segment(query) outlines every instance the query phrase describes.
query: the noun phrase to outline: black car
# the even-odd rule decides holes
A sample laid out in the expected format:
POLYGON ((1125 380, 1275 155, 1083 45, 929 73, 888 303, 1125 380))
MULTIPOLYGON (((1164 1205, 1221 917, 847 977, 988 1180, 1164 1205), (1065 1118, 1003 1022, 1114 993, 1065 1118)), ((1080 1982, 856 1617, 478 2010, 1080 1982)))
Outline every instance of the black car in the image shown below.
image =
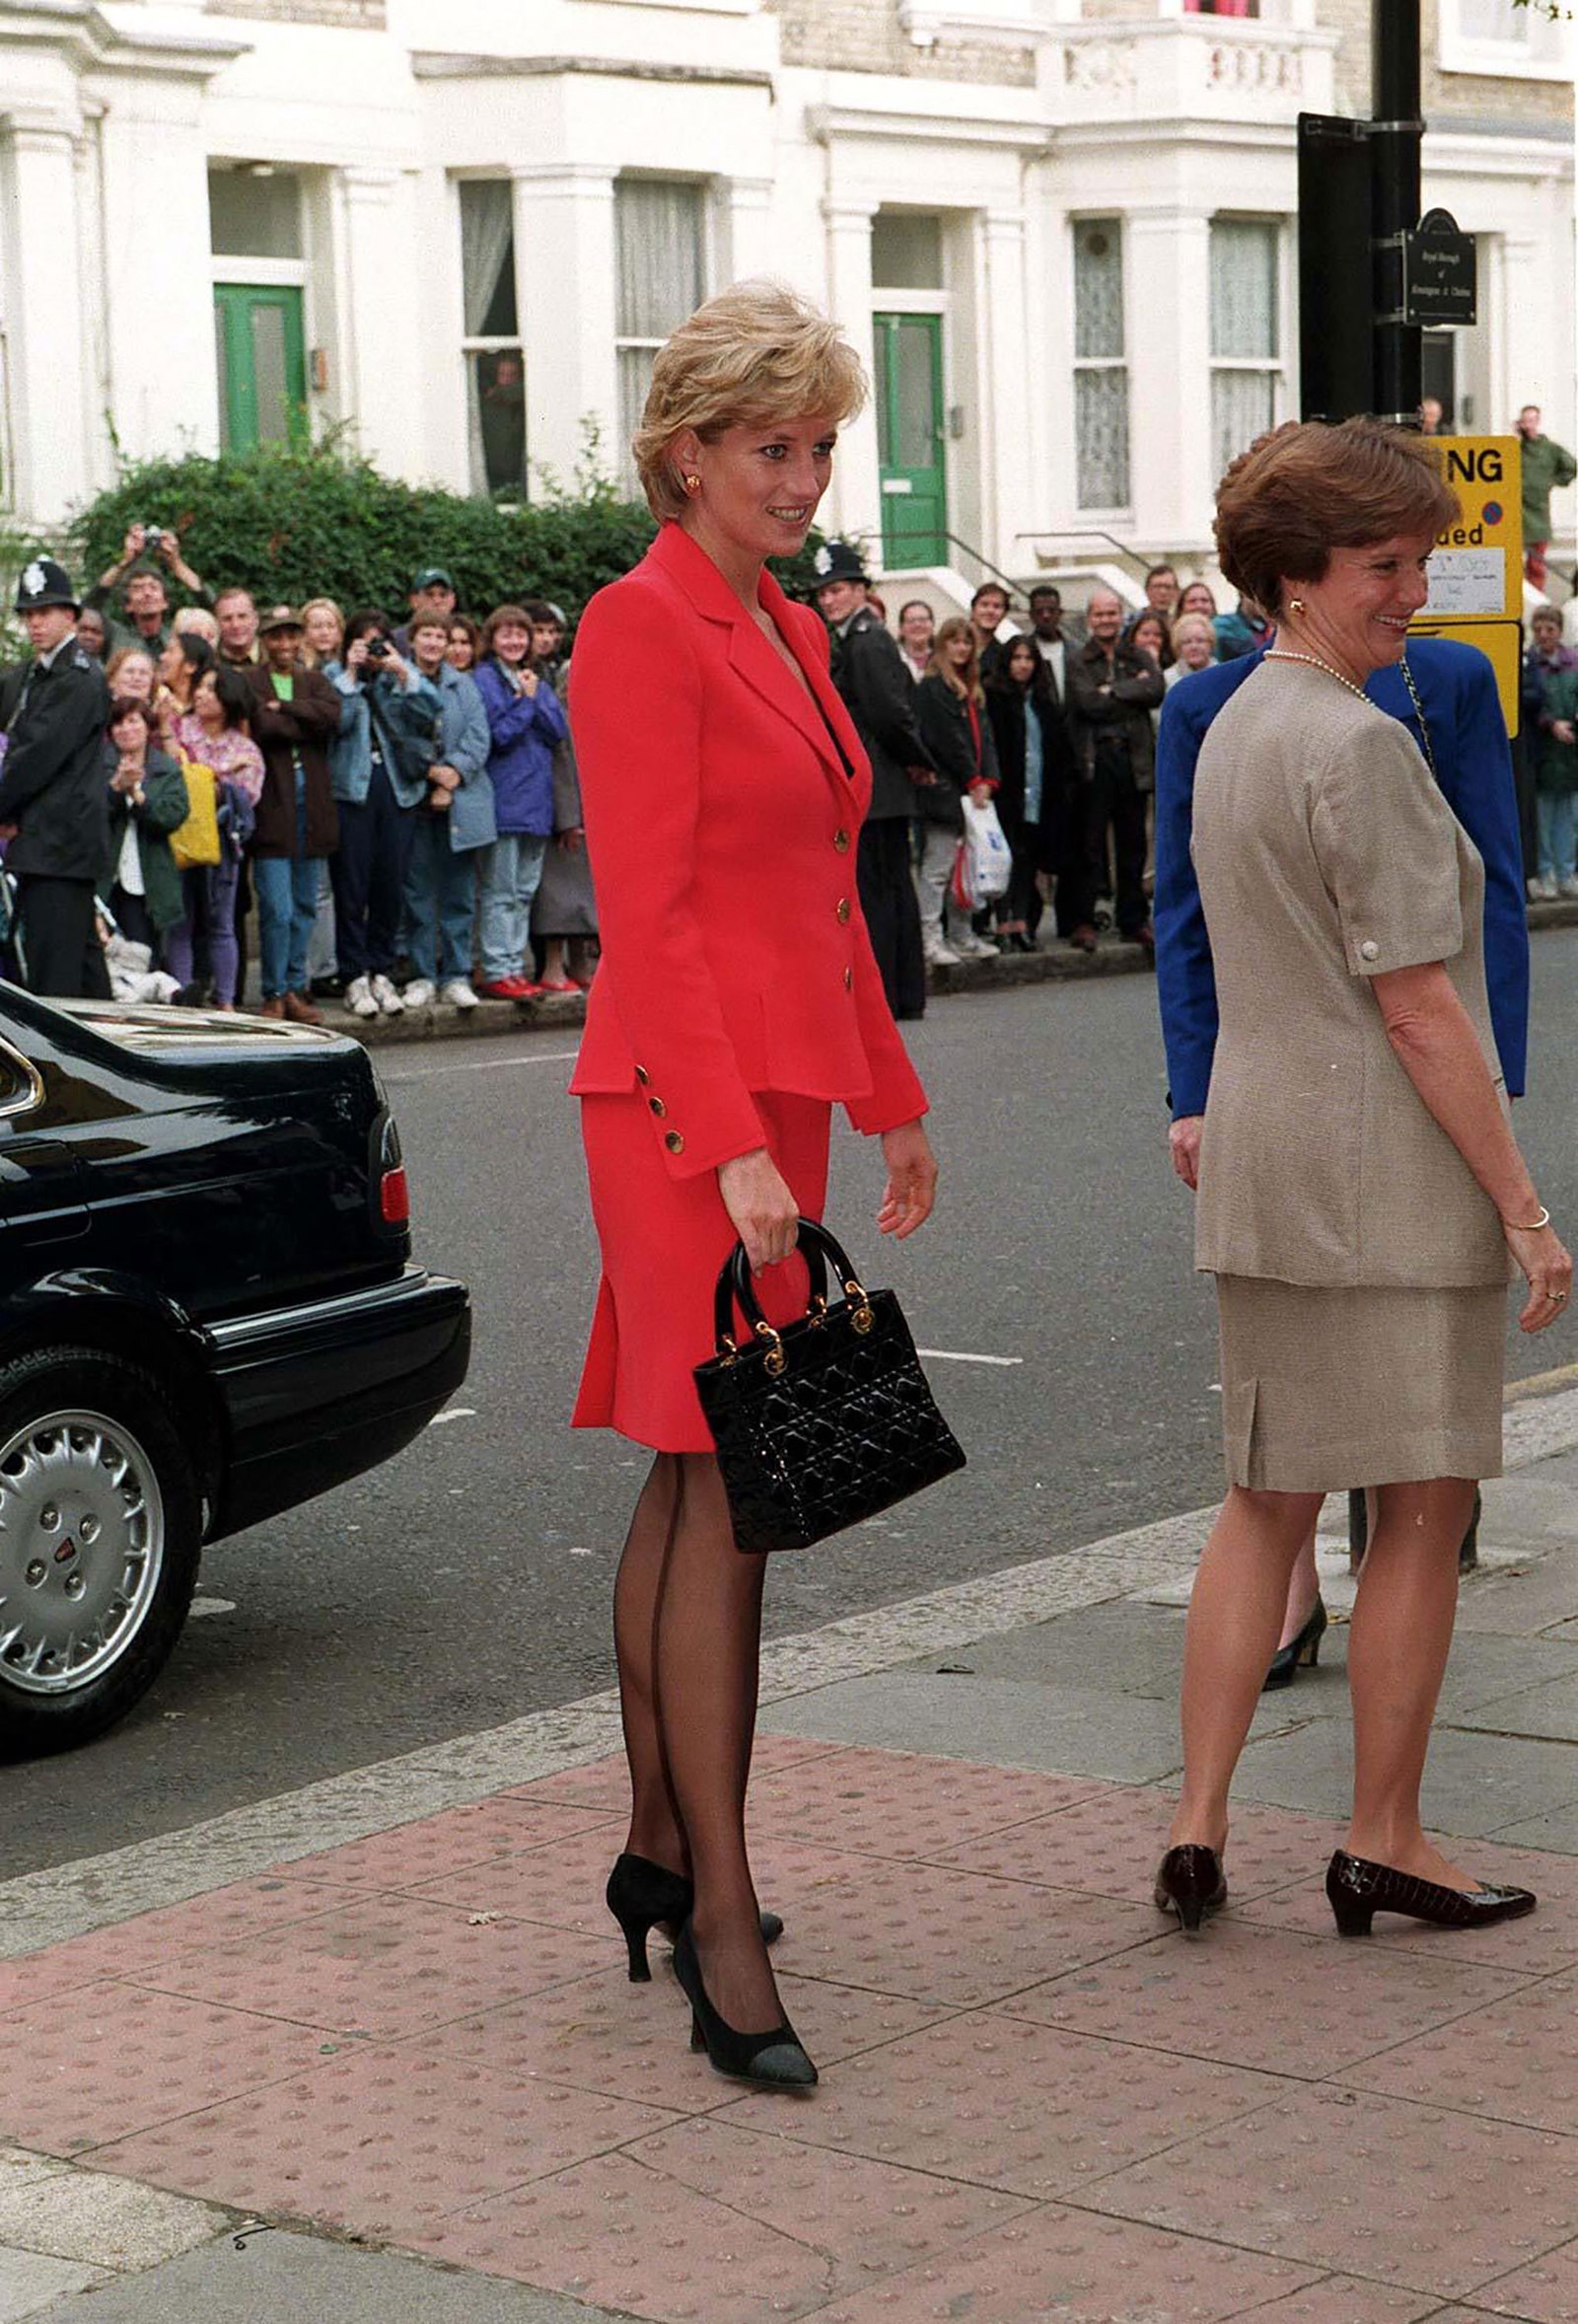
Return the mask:
POLYGON ((221 1013, 43 1001, 0 983, 0 1757, 63 1749, 104 1731, 140 1699, 172 1652, 190 1605, 202 1545, 258 1522, 385 1460, 415 1436, 465 1378, 470 1345, 467 1290, 411 1265, 407 1193, 395 1126, 365 1049, 330 1032, 221 1013))

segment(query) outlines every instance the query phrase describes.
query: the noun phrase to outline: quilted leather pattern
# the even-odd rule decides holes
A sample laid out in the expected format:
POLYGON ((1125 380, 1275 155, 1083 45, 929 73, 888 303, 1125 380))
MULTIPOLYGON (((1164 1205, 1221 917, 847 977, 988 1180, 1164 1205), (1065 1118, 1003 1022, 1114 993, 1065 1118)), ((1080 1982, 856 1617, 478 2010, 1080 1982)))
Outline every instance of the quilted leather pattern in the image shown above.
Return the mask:
POLYGON ((703 1411, 713 1433, 740 1550, 753 1553, 806 1547, 882 1511, 963 1467, 967 1458, 935 1405, 897 1297, 886 1290, 870 1294, 864 1311, 845 1302, 786 1327, 781 1334, 782 1370, 773 1374, 773 1350, 759 1340, 746 1344, 736 1358, 718 1357, 697 1367, 694 1375, 703 1411), (857 1330, 858 1317, 870 1314, 870 1330, 857 1330))

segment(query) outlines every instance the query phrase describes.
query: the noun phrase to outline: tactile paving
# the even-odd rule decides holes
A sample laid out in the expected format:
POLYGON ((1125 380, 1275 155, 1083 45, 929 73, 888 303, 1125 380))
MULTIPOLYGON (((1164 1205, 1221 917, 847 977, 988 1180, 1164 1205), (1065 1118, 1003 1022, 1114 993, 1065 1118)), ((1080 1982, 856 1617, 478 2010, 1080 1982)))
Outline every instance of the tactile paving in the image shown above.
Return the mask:
POLYGON ((1203 2135, 1090 2187, 1081 2199, 1095 2209, 1380 2282, 1478 2303, 1477 2288, 1570 2240, 1578 2209, 1578 2140, 1341 2090, 1305 2086, 1248 2118, 1203 2135))
POLYGON ((1284 2296, 1273 2296, 1269 2301, 1243 2311, 1242 2324, 1450 2324, 1433 2295, 1361 2282, 1357 2278, 1329 2276, 1284 2296))
MULTIPOLYGON (((690 2010, 659 1949, 654 1947, 654 1978, 649 1985, 630 1985, 623 1967, 589 1977, 515 2006, 497 2009, 445 2029, 446 2051, 483 2061, 495 2070, 524 2081, 536 2075, 686 2111, 716 2109, 737 2099, 740 2086, 714 2073, 705 2059, 689 2050, 690 2010)), ((779 1971, 782 2001, 810 2053, 824 2071, 841 2061, 932 2023, 936 2013, 908 2000, 786 1975, 779 1971)))
POLYGON ((105 1981, 75 1990, 66 2005, 57 1997, 40 2001, 7 2021, 0 2070, 0 2137, 48 2152, 73 2154, 229 2096, 291 2075, 319 2054, 320 2034, 261 2015, 105 1981))
POLYGON ((602 1811, 556 1801, 534 1802, 504 1794, 497 1799, 462 1805, 341 1846, 282 1867, 287 1876, 331 1880, 357 1889, 395 1890, 452 1871, 548 1845, 590 1829, 614 1828, 602 1811))
POLYGON ((1077 1964, 1096 1961, 1155 1935, 1155 1909, 1097 1897, 1052 1895, 1022 1883, 983 1878, 923 1863, 879 1862, 869 1858, 847 1873, 795 1896, 784 1955, 795 1971, 930 2002, 966 2006, 989 2002, 1077 1964))
POLYGON ((474 2062, 406 2048, 337 2059, 252 2096, 184 2117, 94 2155, 95 2165, 247 2210, 309 2216, 372 2236, 406 2241, 476 2198, 549 2174, 673 2121, 665 2110, 545 2082, 522 2083, 474 2062))
POLYGON ((820 2310, 837 2288, 835 2265, 805 2241, 687 2189, 624 2154, 610 2154, 464 2212, 407 2240, 415 2248, 457 2265, 513 2278, 660 2324, 775 2324, 820 2310))
POLYGON ((1563 2133, 1578 2131, 1578 1976, 1549 1979, 1510 1996, 1435 2033, 1416 2039, 1348 2070, 1340 2077, 1348 2085, 1563 2133))
POLYGON ((398 1895, 364 1897, 338 1911, 195 1954, 181 1953, 138 1980, 161 1991, 229 2003, 335 2032, 394 2036, 413 2033, 588 1974, 607 1962, 618 1944, 541 1925, 500 1920, 479 1925, 458 1908, 398 1895))
POLYGON ((1481 2287, 1475 2296, 1482 2313, 1533 2320, 1533 2324, 1578 2324, 1578 2240, 1548 2252, 1536 2262, 1481 2287))
POLYGON ((1244 2315, 1255 2302, 1310 2281, 1311 2270, 1088 2214, 1050 2206, 976 2238, 942 2261, 918 2266, 847 2301, 838 2299, 820 2314, 818 2324, 1215 2324, 1244 2315))
MULTIPOLYGON (((1154 1789, 1118 1787, 1009 1831, 950 1848, 938 1858, 966 1869, 1126 1898, 1148 1896, 1167 1840, 1174 1799, 1154 1789)), ((1230 1891, 1238 1901, 1275 1890, 1321 1871, 1344 1833, 1341 1824, 1281 1810, 1235 1806, 1226 1862, 1230 1891)))
POLYGON ((984 2230, 1022 2215, 1031 2207, 1013 2195, 805 2143, 795 2139, 791 2126, 762 2132, 713 2120, 691 2121, 639 2141, 627 2151, 665 2178, 815 2246, 836 2266, 840 2282, 849 2287, 881 2278, 939 2254, 984 2230))
POLYGON ((889 1858, 925 1856, 1089 1796, 1098 1786, 1091 1780, 915 1755, 849 1749, 752 1782, 751 1814, 753 1827, 889 1858))
MULTIPOLYGON (((50 1949, 41 1959, 73 1970, 75 1982, 102 1977, 134 1976, 182 1954, 310 1919, 355 1901, 355 1891, 324 1881, 271 1875, 242 1882, 104 1927, 50 1949)), ((27 1964, 0 1964, 0 1991, 4 1990, 5 1969, 27 1964)))
MULTIPOLYGON (((1288 2087, 1273 2077, 1181 2059, 1162 2064, 1149 2052, 1015 2022, 999 2011, 959 2016, 862 2055, 837 2068, 792 2125, 796 2138, 1032 2197, 1073 2196, 1135 2159, 1263 2107, 1288 2087)), ((776 2121, 771 2093, 746 2093, 724 2119, 760 2129, 776 2121)))
MULTIPOLYGON (((1578 1967, 1578 1858, 1502 1847, 1493 1839, 1469 1843, 1447 1839, 1442 1845, 1470 1876, 1532 1888, 1540 1898, 1540 1908, 1530 1916, 1478 1929, 1440 1929, 1395 1915, 1377 1915, 1371 1941, 1389 1948, 1476 1963, 1523 1975, 1543 1976, 1578 1967)), ((1327 1935, 1334 1927, 1325 1894, 1324 1876, 1250 1902, 1246 1917, 1273 1925, 1327 1935)))
POLYGON ((1296 2077, 1319 2079, 1518 1991, 1523 1981, 1477 1965, 1397 1953, 1364 1941, 1304 1937, 1234 1918, 1230 1911, 1212 1920, 1198 1942, 1186 1942, 1176 1929, 1146 1945, 1013 1997, 1005 2005, 1014 2014, 1167 2051, 1259 2068, 1296 2077))

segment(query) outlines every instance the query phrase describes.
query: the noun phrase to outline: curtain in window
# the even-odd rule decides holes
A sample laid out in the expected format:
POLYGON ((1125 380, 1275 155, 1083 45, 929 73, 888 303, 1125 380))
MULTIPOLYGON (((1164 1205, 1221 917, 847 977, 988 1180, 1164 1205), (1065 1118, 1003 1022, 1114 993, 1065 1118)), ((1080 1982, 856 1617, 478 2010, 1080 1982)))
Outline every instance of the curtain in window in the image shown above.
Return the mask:
POLYGON ((515 314, 512 184, 506 181, 463 181, 460 185, 463 284, 466 334, 469 336, 513 336, 518 327, 515 314))
POLYGON ((1077 359, 1120 358, 1125 353, 1120 226, 1116 220, 1084 221, 1075 228, 1075 353, 1077 359))
POLYGON ((1278 355, 1276 226, 1266 222, 1219 219, 1212 222, 1210 237, 1211 355, 1215 358, 1266 358, 1278 355))
POLYGON ((627 448, 641 421, 657 346, 701 304, 704 293, 704 248, 701 186, 632 179, 618 181, 615 189, 616 327, 621 462, 627 483, 634 479, 627 448))
POLYGON ((1216 477, 1220 477, 1235 459, 1275 423, 1273 375, 1254 370, 1218 370, 1212 374, 1212 441, 1216 477))
POLYGON ((1129 499, 1129 472, 1127 375, 1120 366, 1076 372, 1077 494, 1081 508, 1101 510, 1125 508, 1129 499))

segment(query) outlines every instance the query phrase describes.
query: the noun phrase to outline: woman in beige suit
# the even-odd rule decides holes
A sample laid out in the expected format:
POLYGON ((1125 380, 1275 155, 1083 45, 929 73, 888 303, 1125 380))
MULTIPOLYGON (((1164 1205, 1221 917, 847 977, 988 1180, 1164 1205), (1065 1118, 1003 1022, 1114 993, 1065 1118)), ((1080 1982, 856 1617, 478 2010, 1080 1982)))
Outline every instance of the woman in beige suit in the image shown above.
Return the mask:
POLYGON ((1234 464, 1218 492, 1217 543, 1226 577, 1276 617, 1274 648, 1212 723, 1197 764, 1192 848, 1215 968, 1220 1023, 1199 1161, 1196 1265, 1217 1276, 1228 1494, 1201 1559, 1187 1625, 1183 1704, 1185 1779, 1155 1895, 1191 1931, 1224 1898, 1229 1785, 1277 1637, 1291 1565, 1327 1490, 1374 1486, 1379 1506, 1349 1636, 1356 1773, 1350 1833, 1328 1867, 1327 1889, 1341 1931, 1365 1934, 1378 1909, 1453 1926, 1477 1925, 1533 1909, 1529 1892, 1477 1884, 1424 1838, 1419 1789, 1455 1615, 1458 1552, 1478 1479, 1500 1473, 1503 1345, 1509 1254, 1529 1282, 1521 1327, 1538 1332, 1562 1315, 1573 1272, 1512 1134, 1487 1009, 1482 960, 1483 866, 1403 727, 1367 701, 1362 682, 1403 652, 1409 621, 1427 598, 1426 562, 1458 504, 1421 445, 1373 423, 1286 425, 1234 464))

